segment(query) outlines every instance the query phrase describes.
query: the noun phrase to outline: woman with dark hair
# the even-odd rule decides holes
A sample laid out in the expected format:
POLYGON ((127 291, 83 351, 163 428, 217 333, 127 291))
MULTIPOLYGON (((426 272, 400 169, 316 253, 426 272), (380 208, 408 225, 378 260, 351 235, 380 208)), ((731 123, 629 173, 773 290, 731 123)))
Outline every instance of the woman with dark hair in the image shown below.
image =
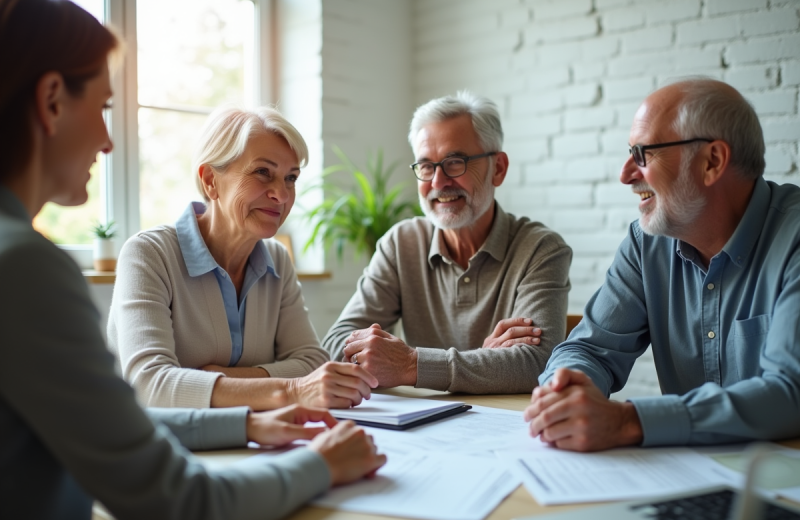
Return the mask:
POLYGON ((363 431, 349 422, 337 423, 326 411, 296 407, 265 413, 252 413, 245 407, 216 410, 150 409, 149 416, 137 405, 132 389, 114 373, 114 361, 103 342, 97 313, 78 267, 62 251, 32 229, 31 220, 48 200, 71 206, 86 202, 88 171, 99 152, 107 153, 113 148, 102 117, 111 94, 107 61, 121 47, 117 38, 87 13, 67 0, 0 0, 0 150, 3 160, 0 170, 0 325, 2 332, 0 375, 0 518, 90 518, 93 498, 101 501, 117 518, 271 518, 283 516, 332 485, 349 482, 372 473, 386 461, 363 431), (224 468, 207 468, 193 458, 179 443, 193 450, 243 446, 250 440, 266 445, 283 445, 298 439, 313 439, 307 449, 297 449, 275 458, 254 457, 224 468), (306 421, 324 421, 329 428, 304 428, 306 421))

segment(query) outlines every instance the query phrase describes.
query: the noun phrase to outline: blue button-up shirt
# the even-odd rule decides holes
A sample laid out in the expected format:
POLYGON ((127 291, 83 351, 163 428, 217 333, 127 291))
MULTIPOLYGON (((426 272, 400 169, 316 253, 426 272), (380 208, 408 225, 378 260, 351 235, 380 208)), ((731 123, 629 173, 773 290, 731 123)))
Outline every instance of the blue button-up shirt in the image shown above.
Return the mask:
POLYGON ((196 217, 206 211, 206 206, 198 202, 192 202, 176 222, 176 231, 179 244, 189 275, 195 277, 211 272, 215 274, 220 288, 231 336, 232 348, 229 366, 235 366, 241 358, 243 350, 243 334, 245 322, 246 297, 249 291, 261 277, 267 274, 280 278, 275 270, 273 259, 262 241, 258 241, 249 258, 241 293, 237 299, 236 289, 227 272, 220 267, 209 251, 200 232, 196 217))
POLYGON ((583 320, 564 343, 556 347, 540 382, 548 382, 557 368, 568 367, 584 371, 606 395, 623 387, 635 360, 651 345, 663 396, 632 399, 644 431, 644 445, 701 444, 795 437, 800 435, 800 188, 793 185, 777 185, 759 178, 747 209, 734 233, 706 270, 693 246, 669 237, 645 235, 634 221, 607 274, 605 283, 588 302, 583 320))

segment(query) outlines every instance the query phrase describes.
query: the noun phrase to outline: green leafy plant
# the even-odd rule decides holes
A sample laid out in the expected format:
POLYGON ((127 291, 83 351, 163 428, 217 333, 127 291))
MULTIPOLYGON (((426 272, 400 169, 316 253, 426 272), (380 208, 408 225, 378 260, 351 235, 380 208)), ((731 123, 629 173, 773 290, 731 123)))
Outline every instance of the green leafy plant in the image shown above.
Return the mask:
POLYGON ((92 233, 96 238, 103 239, 110 239, 114 237, 116 233, 115 225, 116 227, 115 221, 111 221, 105 224, 97 222, 92 228, 92 233))
POLYGON ((354 246, 356 255, 365 253, 371 257, 375 253, 377 240, 382 236, 396 223, 409 216, 423 215, 417 202, 397 200, 407 183, 401 183, 388 190, 387 182, 397 166, 395 162, 384 168, 383 152, 379 149, 373 160, 368 157, 366 173, 357 167, 342 150, 334 146, 333 150, 341 162, 323 170, 323 183, 317 186, 324 189, 326 196, 322 203, 306 212, 305 219, 314 225, 312 233, 304 248, 304 252, 318 240, 326 249, 334 245, 338 259, 342 260, 344 245, 349 243, 354 246), (330 176, 342 172, 348 172, 355 182, 354 192, 350 193, 327 180, 330 176))

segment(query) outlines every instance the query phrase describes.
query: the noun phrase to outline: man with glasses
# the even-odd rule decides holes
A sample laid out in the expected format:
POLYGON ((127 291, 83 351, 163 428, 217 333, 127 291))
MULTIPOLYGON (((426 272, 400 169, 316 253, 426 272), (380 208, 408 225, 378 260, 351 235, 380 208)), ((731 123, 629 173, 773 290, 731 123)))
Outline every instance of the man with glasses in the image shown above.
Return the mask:
POLYGON ((765 146, 760 123, 751 105, 731 86, 711 79, 691 79, 672 84, 651 94, 636 112, 630 135, 631 156, 622 167, 620 179, 640 198, 641 219, 632 223, 607 274, 606 282, 587 304, 584 317, 565 342, 556 347, 525 414, 532 435, 563 449, 590 451, 637 444, 648 446, 740 442, 756 439, 779 439, 800 436, 800 188, 791 184, 778 185, 763 179, 765 146), (651 344, 663 396, 632 399, 624 404, 606 399, 609 394, 623 388, 635 359, 651 344))
POLYGON ((357 290, 322 343, 334 359, 358 363, 375 376, 383 387, 406 385, 443 390, 476 393, 530 392, 554 345, 564 338, 571 250, 558 235, 537 223, 505 213, 494 200, 494 191, 506 178, 509 160, 502 150, 503 133, 496 106, 489 100, 462 91, 456 95, 435 99, 416 109, 408 138, 417 159, 411 168, 418 181, 419 200, 426 217, 409 219, 393 227, 379 242, 376 252, 358 283, 357 290), (387 331, 402 317, 405 342, 387 331))

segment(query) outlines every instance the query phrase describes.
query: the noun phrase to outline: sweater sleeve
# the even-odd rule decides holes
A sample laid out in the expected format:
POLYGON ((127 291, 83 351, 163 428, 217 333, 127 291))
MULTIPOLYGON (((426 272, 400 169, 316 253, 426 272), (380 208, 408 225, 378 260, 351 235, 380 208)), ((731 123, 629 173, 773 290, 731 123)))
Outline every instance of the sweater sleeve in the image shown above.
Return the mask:
POLYGON ((147 415, 153 422, 164 424, 185 448, 192 450, 209 450, 242 447, 247 444, 246 431, 246 420, 250 411, 249 407, 243 407, 204 409, 166 408, 146 408, 147 415))
MULTIPOLYGON (((0 275, 5 297, 0 300, 0 325, 4 333, 3 349, 4 361, 0 366, 0 401, 14 412, 19 424, 33 433, 36 449, 47 454, 27 461, 34 465, 54 457, 87 493, 99 500, 120 520, 144 518, 253 519, 280 518, 330 486, 330 476, 323 460, 316 453, 301 449, 276 458, 253 457, 222 469, 209 468, 192 458, 163 425, 156 427, 137 404, 130 387, 114 373, 113 357, 104 346, 98 322, 100 318, 90 299, 88 289, 76 265, 42 238, 0 253, 0 275)), ((238 419, 231 417, 231 428, 239 428, 238 419)), ((42 497, 47 503, 56 497, 42 497)), ((45 481, 50 475, 37 475, 45 481)))
POLYGON ((173 297, 171 293, 170 274, 164 261, 153 246, 143 236, 134 236, 123 246, 118 262, 117 274, 108 325, 108 339, 111 350, 117 353, 124 378, 131 383, 141 401, 147 406, 201 408, 210 407, 212 391, 216 381, 223 374, 182 367, 177 355, 172 316, 173 297))
POLYGON ((543 331, 540 345, 518 344, 508 348, 484 349, 479 345, 469 345, 471 350, 460 351, 456 348, 440 349, 418 347, 417 387, 478 394, 531 392, 538 383, 537 378, 545 368, 553 348, 564 339, 565 334, 568 293, 570 288, 569 272, 572 256, 571 250, 562 240, 545 240, 535 253, 517 290, 512 317, 528 317, 543 331))

